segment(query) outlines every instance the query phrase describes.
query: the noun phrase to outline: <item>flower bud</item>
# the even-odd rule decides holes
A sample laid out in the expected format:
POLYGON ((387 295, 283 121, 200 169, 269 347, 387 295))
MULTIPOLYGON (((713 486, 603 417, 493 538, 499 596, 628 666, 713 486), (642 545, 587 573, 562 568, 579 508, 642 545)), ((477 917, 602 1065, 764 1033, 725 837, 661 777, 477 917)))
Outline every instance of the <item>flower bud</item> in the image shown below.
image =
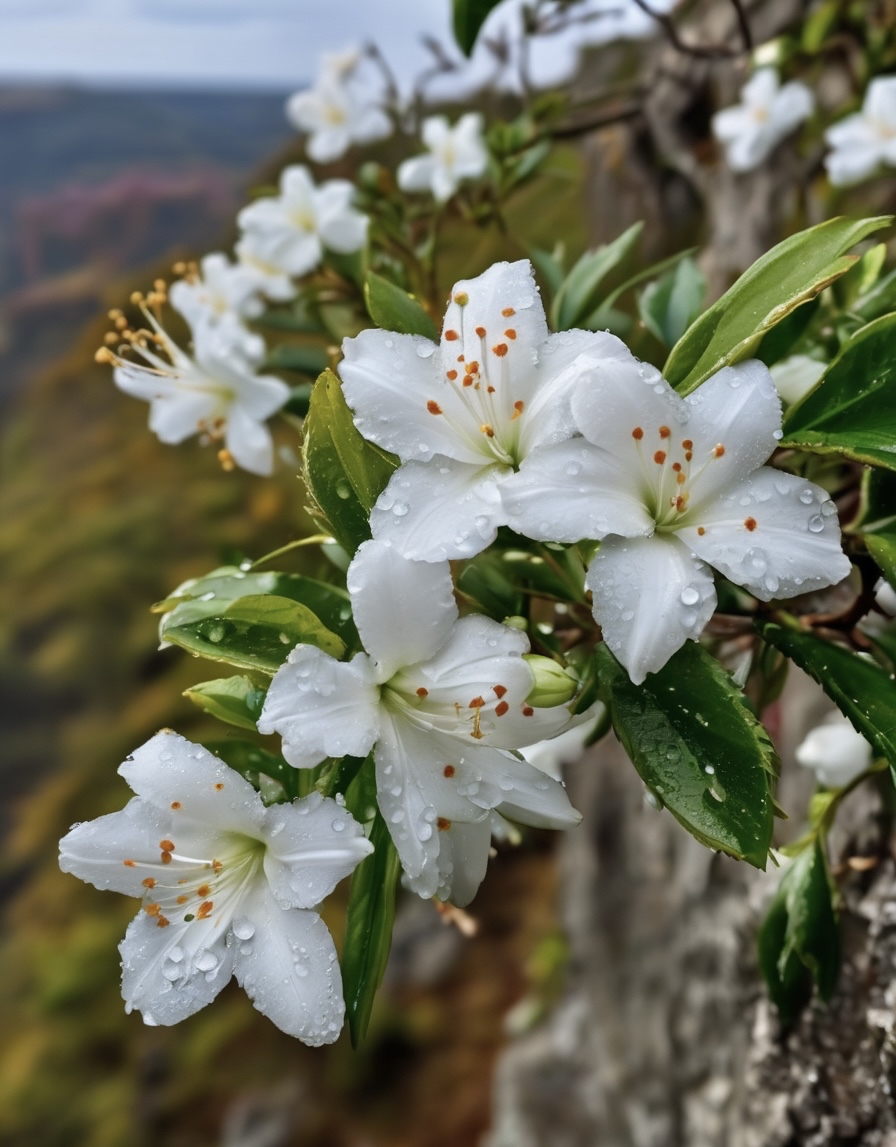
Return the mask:
POLYGON ((798 764, 813 770, 819 783, 830 788, 839 788, 848 784, 868 769, 872 762, 872 750, 870 745, 853 727, 847 718, 835 712, 822 724, 811 730, 796 750, 795 754, 798 764))
POLYGON ((534 675, 534 686, 527 698, 527 703, 535 707, 548 708, 566 704, 573 698, 578 690, 579 684, 577 677, 571 670, 566 669, 550 658, 534 654, 523 654, 524 659, 528 664, 534 675))

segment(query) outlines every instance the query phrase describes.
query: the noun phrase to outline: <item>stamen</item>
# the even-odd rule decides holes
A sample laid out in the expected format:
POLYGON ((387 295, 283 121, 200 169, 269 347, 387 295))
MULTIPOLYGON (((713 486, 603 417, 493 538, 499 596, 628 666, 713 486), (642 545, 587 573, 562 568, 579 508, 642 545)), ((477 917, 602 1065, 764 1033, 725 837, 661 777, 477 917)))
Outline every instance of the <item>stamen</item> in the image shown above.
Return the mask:
POLYGON ((523 400, 517 400, 514 404, 514 413, 511 417, 511 421, 512 421, 521 416, 524 409, 525 404, 523 400))
POLYGON ((494 437, 495 433, 493 427, 489 424, 484 424, 480 427, 480 431, 490 438, 494 437))
POLYGON ((530 706, 523 706, 522 711, 522 715, 528 717, 534 715, 534 709, 530 706))
POLYGON ((421 698, 425 698, 428 694, 428 690, 424 687, 421 686, 416 689, 416 695, 421 698))
POLYGON ((157 883, 155 879, 151 877, 146 877, 142 882, 143 886, 149 889, 154 888, 157 883))
POLYGON ((486 329, 482 326, 478 326, 475 328, 475 332, 478 337, 483 338, 486 336, 486 329))
POLYGON ((446 341, 456 341, 459 337, 458 332, 452 329, 449 329, 444 332, 444 337, 446 341))
POLYGON ((457 380, 458 374, 457 370, 453 369, 446 372, 447 378, 451 381, 457 380))
POLYGON ((443 817, 438 817, 436 823, 438 831, 448 831, 451 827, 451 821, 443 817))
POLYGON ((434 415, 440 415, 443 413, 441 408, 438 403, 433 400, 429 400, 427 403, 427 410, 434 415))
POLYGON ((173 801, 170 806, 172 810, 178 810, 182 808, 181 802, 177 801, 173 801))
POLYGON ((213 911, 214 905, 212 901, 205 901, 200 907, 196 915, 198 919, 206 919, 211 913, 213 911))
POLYGON ((214 790, 219 791, 223 790, 225 786, 223 782, 219 782, 214 785, 214 790))
POLYGON ((469 704, 469 708, 477 709, 482 707, 485 703, 484 699, 480 696, 476 696, 469 704))
POLYGON ((499 699, 504 697, 507 692, 507 688, 501 684, 493 686, 493 691, 499 699))
POLYGON ((461 306, 465 306, 469 301, 469 297, 467 293, 463 292, 458 292, 454 297, 454 301, 457 305, 461 306))
POLYGON ((511 317, 516 313, 514 307, 507 307, 502 310, 502 315, 505 317, 511 317))
POLYGON ((508 348, 506 343, 501 343, 492 347, 492 352, 499 357, 504 357, 508 352, 508 348))
POLYGON ((502 701, 495 707, 495 712, 496 716, 500 717, 504 715, 509 709, 509 705, 507 701, 502 701))
POLYGON ((449 764, 444 767, 443 774, 446 778, 450 778, 454 776, 456 772, 455 766, 449 764))
POLYGON ((663 439, 668 439, 671 434, 671 430, 669 427, 664 425, 659 428, 659 436, 663 439))
POLYGON ((714 448, 712 453, 716 458, 723 456, 725 453, 725 448, 723 444, 717 444, 714 448))
POLYGON ((131 867, 137 867, 137 862, 132 859, 124 859, 122 863, 124 866, 131 867))
POLYGON ((697 528, 697 532, 699 536, 704 536, 706 532, 706 531, 704 527, 701 526, 697 528))
POLYGON ((749 517, 744 520, 744 525, 748 531, 753 532, 757 527, 757 522, 753 517, 749 517))
POLYGON ((509 328, 504 331, 505 336, 512 341, 516 339, 517 335, 516 330, 512 328, 509 328))
POLYGON ((222 468, 226 472, 232 472, 235 468, 235 463, 231 454, 226 448, 224 448, 218 451, 218 460, 222 468))
POLYGON ((635 440, 640 441, 644 435, 644 430, 640 427, 635 427, 632 432, 632 436, 635 440))
POLYGON ((682 448, 687 451, 693 450, 693 443, 691 439, 686 439, 682 441, 682 448))
POLYGON ((665 462, 666 458, 666 453, 663 451, 657 451, 654 455, 654 462, 659 465, 661 465, 665 462))

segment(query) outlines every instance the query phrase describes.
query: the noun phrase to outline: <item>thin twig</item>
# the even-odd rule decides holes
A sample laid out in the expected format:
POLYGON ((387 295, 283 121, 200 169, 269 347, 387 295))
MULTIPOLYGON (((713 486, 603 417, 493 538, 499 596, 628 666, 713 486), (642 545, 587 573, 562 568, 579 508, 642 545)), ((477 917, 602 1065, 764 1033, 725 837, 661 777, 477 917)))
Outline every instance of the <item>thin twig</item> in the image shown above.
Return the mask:
POLYGON ((674 22, 670 16, 656 11, 644 0, 633 0, 637 6, 660 25, 674 48, 684 54, 703 59, 728 58, 739 56, 751 50, 752 38, 739 0, 732 0, 737 12, 739 25, 745 46, 736 48, 721 44, 691 45, 682 41, 674 22))
POLYGON ((730 0, 733 6, 737 17, 738 23, 742 38, 745 52, 750 54, 753 50, 753 39, 747 16, 742 4, 742 0, 730 0))

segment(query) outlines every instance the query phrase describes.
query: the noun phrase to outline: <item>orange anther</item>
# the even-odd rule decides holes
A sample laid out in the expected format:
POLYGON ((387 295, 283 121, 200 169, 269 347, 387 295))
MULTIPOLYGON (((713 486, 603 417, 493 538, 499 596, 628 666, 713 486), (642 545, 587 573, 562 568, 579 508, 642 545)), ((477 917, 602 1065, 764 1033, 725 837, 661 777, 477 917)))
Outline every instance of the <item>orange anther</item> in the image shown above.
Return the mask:
POLYGON ((507 692, 507 688, 500 684, 493 687, 493 691, 499 699, 504 697, 507 692))
POLYGON ((447 779, 454 776, 456 772, 455 766, 449 764, 444 767, 443 774, 447 779))
POLYGON ((488 387, 487 385, 487 393, 495 393, 496 388, 493 386, 489 385, 488 387))
POLYGON ((454 302, 461 306, 465 306, 469 301, 469 297, 467 293, 463 292, 458 292, 454 297, 454 302))
POLYGON ((679 472, 682 470, 682 465, 678 462, 676 462, 671 465, 674 472, 679 472))
POLYGON ((416 695, 421 698, 425 698, 428 694, 428 690, 424 687, 421 686, 416 689, 416 695))
POLYGON ((447 378, 451 381, 457 380, 458 374, 457 370, 453 369, 446 372, 447 378))
POLYGON ((189 898, 186 894, 180 894, 176 899, 176 904, 182 905, 188 902, 189 898))
POLYGON ((132 859, 124 859, 122 863, 124 866, 131 867, 136 867, 136 861, 132 859))
POLYGON ((427 409, 431 414, 435 415, 439 415, 443 413, 441 408, 438 403, 433 400, 429 400, 427 403, 427 409))
POLYGON ((179 810, 182 806, 181 802, 177 801, 173 801, 170 806, 172 810, 179 810))
POLYGON ((484 424, 480 427, 480 431, 490 438, 494 437, 495 433, 493 427, 489 424, 484 424))
POLYGON ((753 532, 757 527, 757 522, 753 517, 749 517, 744 520, 744 525, 748 531, 753 532))
POLYGON ((507 338, 511 340, 515 340, 517 338, 517 334, 516 330, 512 328, 507 328, 504 333, 507 338))
POLYGON ((723 444, 717 444, 714 448, 713 453, 715 457, 722 457, 725 453, 725 448, 723 444))
POLYGON ((172 854, 168 851, 162 851, 160 859, 162 864, 165 865, 172 863, 172 854))
POLYGON ((699 536, 704 536, 706 532, 705 528, 701 526, 697 528, 697 532, 699 536))
POLYGON ((219 782, 214 785, 214 789, 217 791, 223 790, 225 786, 223 782, 219 782))
POLYGON ((455 341, 459 338, 458 332, 452 329, 449 329, 444 332, 444 338, 448 341, 455 341))
POLYGON ((145 906, 145 910, 148 916, 158 916, 161 910, 159 903, 150 903, 145 906))
POLYGON ((496 716, 500 717, 504 715, 509 709, 509 704, 505 701, 501 701, 496 707, 495 712, 496 716))
POLYGON ((466 387, 473 385, 474 380, 472 374, 466 374, 463 379, 463 386, 466 387))
POLYGON ((436 823, 439 831, 448 831, 451 827, 451 821, 446 818, 442 817, 438 817, 436 823))
POLYGON ((176 846, 172 841, 165 839, 159 842, 159 848, 164 851, 174 852, 176 846))
POLYGON ((683 449, 688 450, 693 450, 693 443, 691 439, 686 439, 682 441, 682 445, 683 449))
POLYGON ((483 707, 485 703, 484 699, 480 695, 471 700, 468 707, 476 709, 483 707))
POLYGON ((663 451, 657 451, 654 455, 654 459, 655 463, 660 465, 664 463, 666 459, 666 453, 663 451))
POLYGON ((502 343, 495 345, 492 349, 493 353, 498 357, 502 357, 506 356, 508 349, 506 343, 502 343))
POLYGON ((635 440, 640 441, 644 435, 644 430, 640 427, 635 427, 632 432, 632 436, 635 440))
POLYGON ((205 901, 199 908, 196 914, 198 919, 205 919, 212 913, 214 905, 212 901, 205 901))
POLYGON ((676 476, 676 483, 682 485, 687 481, 685 474, 679 471, 676 476))
POLYGON ((534 709, 530 706, 524 706, 522 709, 522 715, 528 717, 534 715, 534 709))
POLYGON ((166 917, 160 914, 157 918, 156 921, 157 926, 161 928, 168 926, 170 922, 166 917))
POLYGON ((659 429, 659 435, 662 439, 666 439, 670 437, 671 431, 668 426, 661 426, 659 429))
POLYGON ((151 877, 146 877, 142 882, 143 886, 149 889, 154 888, 156 884, 156 880, 151 877))
POLYGON ((210 886, 207 884, 203 884, 198 888, 196 893, 199 897, 203 899, 209 895, 210 891, 210 886))
POLYGON ((483 338, 486 336, 486 329, 482 326, 476 326, 475 331, 478 337, 483 338))
POLYGON ((480 368, 479 365, 478 360, 471 360, 466 366, 467 372, 471 374, 477 374, 480 368))
POLYGON ((516 313, 514 307, 507 307, 502 310, 502 315, 505 317, 511 317, 516 313))

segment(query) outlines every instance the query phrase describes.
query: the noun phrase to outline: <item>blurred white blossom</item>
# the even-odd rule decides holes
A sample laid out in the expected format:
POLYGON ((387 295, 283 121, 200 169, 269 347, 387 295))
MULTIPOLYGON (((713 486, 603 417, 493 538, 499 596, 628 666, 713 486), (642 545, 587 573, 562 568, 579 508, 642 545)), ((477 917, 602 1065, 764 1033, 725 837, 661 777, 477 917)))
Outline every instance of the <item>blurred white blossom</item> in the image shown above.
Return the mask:
POLYGON ((872 762, 872 749, 863 736, 855 730, 847 718, 834 710, 823 723, 811 730, 794 752, 797 762, 815 773, 818 783, 830 788, 837 788, 845 786, 868 769, 872 762))
POLYGON ((831 150, 824 161, 831 183, 837 186, 858 182, 873 174, 880 165, 896 166, 896 76, 873 78, 867 89, 862 109, 831 126, 825 133, 825 138, 831 150))
POLYGON ((411 192, 430 190, 437 201, 444 202, 452 197, 464 179, 480 177, 488 166, 488 153, 483 136, 483 118, 479 112, 470 112, 463 115, 452 128, 445 116, 438 115, 426 118, 422 126, 421 135, 429 153, 408 159, 399 166, 397 176, 400 189, 411 192))
POLYGON ((806 355, 793 355, 772 365, 769 369, 779 395, 786 404, 793 405, 798 402, 815 387, 827 368, 827 364, 806 355))
POLYGON ((279 195, 260 198, 241 210, 237 220, 243 234, 238 247, 241 260, 297 277, 308 273, 321 263, 325 248, 345 254, 360 250, 366 243, 368 218, 351 207, 354 186, 346 180, 332 180, 316 185, 305 166, 295 165, 286 168, 281 175, 279 195))
POLYGON ((234 263, 222 252, 214 252, 204 256, 198 266, 189 267, 184 277, 171 284, 168 294, 170 303, 194 329, 202 322, 219 322, 227 313, 242 319, 251 319, 259 316, 264 310, 263 294, 266 277, 248 264, 234 263))
POLYGON ((756 168, 768 157, 780 141, 793 132, 797 126, 811 115, 814 107, 814 95, 806 85, 796 80, 781 86, 776 70, 770 68, 763 68, 756 72, 742 88, 740 104, 721 110, 712 119, 712 129, 717 139, 724 145, 727 163, 732 170, 742 172, 756 168))

